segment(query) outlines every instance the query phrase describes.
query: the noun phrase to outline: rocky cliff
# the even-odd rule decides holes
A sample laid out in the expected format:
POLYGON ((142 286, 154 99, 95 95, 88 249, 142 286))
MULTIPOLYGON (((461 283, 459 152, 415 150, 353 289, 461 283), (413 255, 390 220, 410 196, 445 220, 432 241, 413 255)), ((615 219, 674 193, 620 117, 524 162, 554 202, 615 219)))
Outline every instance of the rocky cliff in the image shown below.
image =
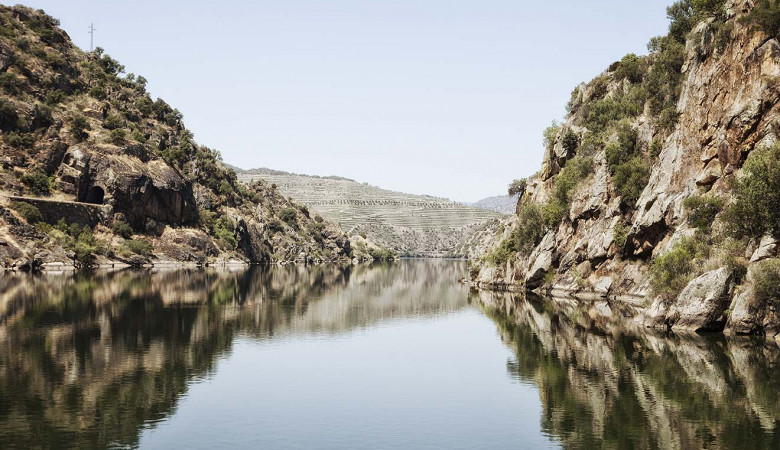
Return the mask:
POLYGON ((100 49, 88 53, 76 48, 55 19, 38 10, 16 6, 0 8, 0 164, 0 189, 4 195, 0 202, 0 263, 5 267, 33 267, 74 262, 78 265, 121 262, 135 265, 168 261, 202 263, 231 260, 247 262, 293 261, 308 262, 369 258, 374 245, 361 242, 361 249, 353 249, 347 237, 333 224, 279 194, 274 187, 262 182, 241 185, 233 170, 222 164, 218 151, 198 145, 182 120, 182 114, 160 99, 152 100, 143 77, 124 73, 124 67, 100 49))
POLYGON ((478 269, 472 271, 474 285, 485 288, 547 290, 559 295, 598 296, 624 300, 640 308, 634 319, 648 326, 700 331, 715 330, 776 335, 780 328, 774 305, 780 298, 780 279, 778 275, 776 198, 780 190, 777 176, 780 57, 778 34, 780 9, 775 2, 733 0, 704 2, 680 1, 669 7, 670 33, 651 40, 649 56, 628 55, 590 82, 574 88, 565 121, 545 131, 546 154, 540 172, 526 180, 516 216, 494 231, 492 248, 482 254, 478 269))

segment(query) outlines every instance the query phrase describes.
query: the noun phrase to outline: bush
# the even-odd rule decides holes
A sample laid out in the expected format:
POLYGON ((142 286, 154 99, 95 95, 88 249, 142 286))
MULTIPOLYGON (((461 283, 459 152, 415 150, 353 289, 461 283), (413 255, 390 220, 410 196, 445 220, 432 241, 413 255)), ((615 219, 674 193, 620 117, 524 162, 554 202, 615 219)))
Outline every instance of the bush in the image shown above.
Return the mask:
POLYGON ((543 132, 543 144, 546 149, 551 150, 555 143, 556 138, 560 130, 560 127, 557 122, 553 121, 550 126, 547 127, 543 132))
POLYGON ((374 261, 389 261, 395 259, 395 254, 391 251, 387 249, 383 248, 370 248, 368 251, 369 255, 373 258, 374 261))
POLYGON ((732 184, 733 202, 725 216, 730 233, 739 238, 746 237, 759 238, 768 233, 776 234, 780 233, 780 143, 772 147, 757 149, 750 154, 743 168, 742 177, 738 177, 732 184))
POLYGON ((4 137, 5 142, 9 145, 16 148, 30 148, 34 145, 35 141, 34 136, 30 134, 23 133, 9 132, 4 137))
POLYGON ((522 197, 525 192, 527 187, 527 183, 526 179, 516 179, 511 182, 509 186, 507 191, 509 196, 518 196, 522 197))
POLYGON ((291 208, 283 208, 279 214, 279 218, 290 226, 294 228, 297 226, 297 213, 295 209, 291 208))
POLYGON ((115 129, 110 132, 110 142, 116 145, 121 145, 125 143, 127 135, 126 130, 122 129, 115 129))
POLYGON ((634 54, 628 54, 622 58, 617 67, 614 76, 618 80, 628 79, 629 82, 634 83, 639 83, 642 81, 645 71, 643 59, 634 54))
POLYGON ((150 256, 153 251, 153 245, 145 239, 126 239, 123 244, 123 248, 130 252, 140 255, 145 256, 150 256))
POLYGON ((652 292, 668 301, 674 300, 690 280, 697 266, 696 259, 706 255, 706 251, 701 243, 692 238, 684 238, 667 252, 652 261, 650 269, 650 282, 652 292))
POLYGON ((114 220, 112 227, 112 232, 126 239, 128 239, 132 236, 134 231, 130 225, 126 222, 122 220, 114 220))
POLYGON ((25 174, 20 177, 20 181, 27 186, 30 191, 35 195, 49 195, 51 192, 52 180, 46 173, 41 170, 36 170, 32 172, 25 174))
POLYGON ((221 195, 225 196, 229 195, 233 192, 233 188, 228 181, 224 180, 222 180, 219 185, 218 189, 218 193, 221 195))
POLYGON ((780 36, 780 0, 762 0, 755 5, 748 15, 744 16, 741 20, 749 26, 752 31, 760 31, 771 37, 776 37, 780 36))
POLYGON ((612 179, 616 192, 621 198, 621 204, 632 208, 636 203, 649 180, 650 174, 650 166, 644 158, 637 156, 626 162, 615 167, 612 179))
POLYGON ((524 256, 530 254, 534 247, 539 244, 544 236, 545 230, 545 221, 542 208, 535 204, 528 204, 523 206, 518 215, 518 220, 516 225, 508 237, 501 242, 491 253, 487 255, 487 260, 496 265, 502 265, 516 254, 519 253, 524 256))
POLYGON ((20 118, 14 106, 10 101, 0 98, 0 129, 4 131, 12 131, 21 128, 20 118))
POLYGON ((284 230, 284 223, 281 221, 277 219, 273 219, 268 222, 267 227, 269 231, 273 234, 284 230))
POLYGON ((577 149, 579 145, 579 139, 576 133, 569 129, 567 129, 562 138, 562 146, 570 155, 574 153, 577 149))
POLYGON ((109 115, 103 122, 103 127, 107 129, 112 130, 122 128, 125 126, 124 122, 120 116, 116 115, 109 115))
POLYGON ((621 253, 626 244, 629 230, 627 226, 621 221, 614 226, 613 230, 613 234, 614 242, 617 248, 619 253, 621 253))
POLYGON ((592 172, 593 168, 593 161, 591 157, 577 156, 568 161, 556 178, 551 201, 543 207, 543 215, 545 222, 548 227, 553 227, 558 225, 562 219, 568 215, 571 201, 571 194, 578 184, 592 172))
POLYGON ((106 93, 104 89, 100 86, 95 86, 90 89, 89 94, 91 96, 96 99, 101 100, 105 100, 106 98, 106 93))
POLYGON ((617 141, 607 146, 605 150, 605 155, 617 196, 621 196, 621 204, 625 206, 634 206, 649 179, 650 169, 648 162, 642 157, 638 147, 637 132, 634 128, 627 124, 620 124, 617 130, 617 141))
POLYGON ((756 264, 752 277, 754 281, 754 293, 757 300, 764 302, 770 302, 776 305, 780 302, 780 259, 773 258, 767 259, 756 264))
POLYGON ((721 211, 723 204, 723 199, 707 195, 702 196, 694 195, 684 199, 683 205, 688 212, 688 221, 690 225, 702 231, 709 232, 717 214, 721 211))
POLYGON ((40 210, 35 206, 25 202, 12 202, 11 207, 21 215, 27 223, 33 225, 37 223, 44 222, 44 218, 40 210))
POLYGON ((87 131, 92 129, 91 128, 86 118, 82 115, 76 115, 71 119, 70 123, 71 131, 74 136, 77 140, 82 141, 88 138, 88 134, 87 131))
POLYGON ((46 104, 51 105, 56 105, 62 102, 66 98, 66 94, 62 91, 58 89, 51 91, 46 95, 46 104))

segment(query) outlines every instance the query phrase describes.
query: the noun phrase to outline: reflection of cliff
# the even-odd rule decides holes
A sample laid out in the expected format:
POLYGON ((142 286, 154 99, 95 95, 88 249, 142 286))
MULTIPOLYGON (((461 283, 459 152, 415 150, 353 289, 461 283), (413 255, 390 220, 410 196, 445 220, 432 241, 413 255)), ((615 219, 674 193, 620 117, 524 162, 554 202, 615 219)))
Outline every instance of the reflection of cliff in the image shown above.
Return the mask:
POLYGON ((123 272, 90 276, 28 277, 4 276, 0 286, 0 441, 3 447, 61 447, 64 441, 78 448, 103 447, 111 443, 135 445, 142 425, 168 417, 191 381, 211 372, 218 357, 228 351, 238 333, 268 340, 278 333, 323 332, 344 332, 385 320, 409 316, 431 315, 464 307, 468 293, 456 281, 466 271, 462 262, 433 261, 370 267, 319 266, 307 268, 290 266, 232 272, 182 271, 160 272, 123 272))
POLYGON ((505 294, 480 292, 479 296, 485 311, 497 324, 503 340, 516 352, 516 358, 507 365, 509 373, 520 380, 534 383, 539 388, 543 409, 542 425, 545 431, 556 437, 568 448, 747 448, 780 448, 780 375, 776 368, 780 352, 776 344, 737 339, 651 335, 639 330, 615 329, 604 313, 609 306, 595 304, 585 308, 553 300, 525 299, 505 294))

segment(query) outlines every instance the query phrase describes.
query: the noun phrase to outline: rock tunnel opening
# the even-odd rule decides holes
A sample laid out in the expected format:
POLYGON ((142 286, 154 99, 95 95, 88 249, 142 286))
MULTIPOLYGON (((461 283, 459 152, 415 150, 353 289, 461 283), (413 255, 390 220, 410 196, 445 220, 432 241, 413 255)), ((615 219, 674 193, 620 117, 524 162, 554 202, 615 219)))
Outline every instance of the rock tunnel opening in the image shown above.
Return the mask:
POLYGON ((98 186, 93 186, 88 191, 84 201, 87 203, 103 205, 105 193, 104 189, 98 186))

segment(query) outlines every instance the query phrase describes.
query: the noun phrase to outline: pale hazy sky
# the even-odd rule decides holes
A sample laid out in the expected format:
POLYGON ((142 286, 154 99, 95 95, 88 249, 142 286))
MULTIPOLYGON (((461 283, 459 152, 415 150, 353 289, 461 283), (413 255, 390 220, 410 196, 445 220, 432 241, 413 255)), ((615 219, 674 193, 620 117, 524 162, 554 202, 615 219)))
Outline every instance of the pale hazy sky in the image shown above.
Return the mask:
POLYGON ((564 115, 564 107, 575 84, 589 80, 628 52, 645 53, 647 40, 666 31, 665 7, 673 0, 328 0, 169 0, 28 0, 27 5, 43 9, 61 20, 62 26, 80 48, 89 49, 88 25, 94 21, 96 43, 133 72, 149 79, 148 90, 180 110, 199 143, 219 149, 227 162, 244 168, 265 167, 308 174, 345 176, 390 189, 467 201, 503 193, 512 179, 530 175, 539 169, 542 155, 541 133, 545 126, 564 115))

